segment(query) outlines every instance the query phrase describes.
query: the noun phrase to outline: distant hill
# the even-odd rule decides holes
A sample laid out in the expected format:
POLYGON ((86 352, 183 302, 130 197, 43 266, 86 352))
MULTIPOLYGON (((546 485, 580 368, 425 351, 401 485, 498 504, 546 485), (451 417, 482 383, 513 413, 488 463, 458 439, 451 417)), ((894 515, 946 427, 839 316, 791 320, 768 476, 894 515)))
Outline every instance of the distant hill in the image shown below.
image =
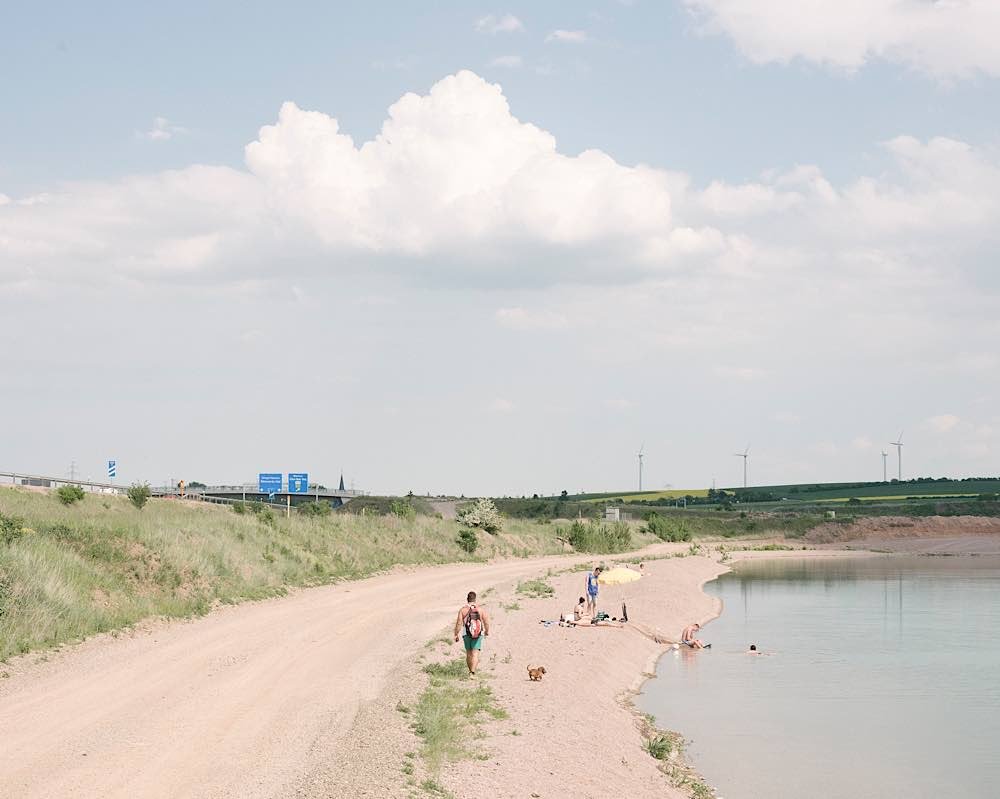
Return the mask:
MULTIPOLYGON (((1000 477, 985 478, 967 478, 958 480, 945 478, 916 478, 911 480, 882 482, 818 483, 753 486, 748 488, 730 487, 719 489, 745 502, 777 502, 781 501, 840 502, 853 498, 874 500, 900 498, 929 499, 947 497, 971 497, 1000 494, 1000 477)), ((633 490, 566 495, 564 501, 589 502, 619 501, 627 503, 664 501, 668 503, 686 496, 704 501, 709 495, 709 489, 674 489, 637 492, 633 490)))

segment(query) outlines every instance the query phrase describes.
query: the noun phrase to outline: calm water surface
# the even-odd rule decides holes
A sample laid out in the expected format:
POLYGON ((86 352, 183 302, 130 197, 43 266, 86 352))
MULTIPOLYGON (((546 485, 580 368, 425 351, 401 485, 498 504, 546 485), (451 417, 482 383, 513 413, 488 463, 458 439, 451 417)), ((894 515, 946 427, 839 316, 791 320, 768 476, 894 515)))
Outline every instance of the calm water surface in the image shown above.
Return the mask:
POLYGON ((690 740, 689 758, 724 799, 927 797, 1000 797, 1000 557, 937 557, 889 556, 854 560, 778 560, 745 562, 705 587, 724 601, 723 616, 702 629, 702 638, 713 645, 712 650, 670 652, 659 662, 658 679, 648 682, 638 705, 656 716, 660 726, 681 731, 690 740), (744 655, 751 642, 772 655, 744 655))

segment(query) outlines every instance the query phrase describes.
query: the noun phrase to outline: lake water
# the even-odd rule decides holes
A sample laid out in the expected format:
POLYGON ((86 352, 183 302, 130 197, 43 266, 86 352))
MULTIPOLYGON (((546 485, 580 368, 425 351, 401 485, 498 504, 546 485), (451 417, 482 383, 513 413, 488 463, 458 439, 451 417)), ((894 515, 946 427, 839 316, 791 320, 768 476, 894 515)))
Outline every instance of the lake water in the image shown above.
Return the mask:
POLYGON ((681 731, 689 741, 688 758, 724 799, 833 799, 953 797, 1000 798, 1000 557, 889 556, 866 559, 748 561, 705 587, 724 601, 723 615, 700 631, 712 650, 668 652, 659 662, 657 679, 648 682, 637 705, 656 716, 660 727, 681 731), (752 642, 770 655, 744 655, 752 642))

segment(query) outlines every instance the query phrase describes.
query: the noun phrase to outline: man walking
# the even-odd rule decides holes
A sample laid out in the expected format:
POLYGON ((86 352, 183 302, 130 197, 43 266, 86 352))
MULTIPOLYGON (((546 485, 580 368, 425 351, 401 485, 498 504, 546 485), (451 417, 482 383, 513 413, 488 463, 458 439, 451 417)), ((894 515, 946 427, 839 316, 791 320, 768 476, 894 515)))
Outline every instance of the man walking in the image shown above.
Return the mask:
POLYGON ((462 633, 466 655, 466 660, 470 675, 475 675, 478 668, 479 656, 482 646, 483 638, 489 634, 489 618, 487 612, 476 605, 477 595, 475 591, 470 591, 467 596, 467 603, 459 610, 454 629, 454 639, 456 643, 462 633))

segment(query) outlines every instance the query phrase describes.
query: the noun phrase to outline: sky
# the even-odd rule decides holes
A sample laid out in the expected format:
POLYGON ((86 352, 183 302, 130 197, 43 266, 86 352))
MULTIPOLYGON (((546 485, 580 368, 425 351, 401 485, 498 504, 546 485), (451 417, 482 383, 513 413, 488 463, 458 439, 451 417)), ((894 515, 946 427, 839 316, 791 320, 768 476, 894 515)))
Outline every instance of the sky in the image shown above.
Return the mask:
POLYGON ((261 471, 307 471, 312 479, 368 491, 505 495, 634 489, 642 447, 645 489, 740 485, 748 445, 750 484, 881 480, 884 449, 893 476, 901 430, 903 477, 1000 475, 1000 49, 1000 6, 991 0, 810 0, 807 14, 800 0, 608 0, 499 4, 440 0, 421 3, 35 3, 8 8, 0 42, 7 66, 0 75, 0 469, 102 478, 108 458, 118 460, 118 481, 252 482, 261 471))

